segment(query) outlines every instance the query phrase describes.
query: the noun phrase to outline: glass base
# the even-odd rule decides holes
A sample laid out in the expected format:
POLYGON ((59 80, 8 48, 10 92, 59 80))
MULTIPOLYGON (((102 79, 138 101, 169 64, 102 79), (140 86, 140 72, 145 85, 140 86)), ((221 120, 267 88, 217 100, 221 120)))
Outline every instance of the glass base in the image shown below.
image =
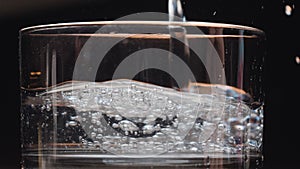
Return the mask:
POLYGON ((238 155, 231 155, 219 153, 203 154, 184 154, 186 153, 178 154, 168 154, 156 156, 143 157, 139 156, 124 156, 108 155, 90 154, 84 153, 86 154, 39 154, 23 154, 23 165, 22 169, 100 169, 130 169, 171 169, 178 168, 182 169, 205 168, 232 169, 257 169, 262 168, 262 157, 257 155, 256 156, 238 155))

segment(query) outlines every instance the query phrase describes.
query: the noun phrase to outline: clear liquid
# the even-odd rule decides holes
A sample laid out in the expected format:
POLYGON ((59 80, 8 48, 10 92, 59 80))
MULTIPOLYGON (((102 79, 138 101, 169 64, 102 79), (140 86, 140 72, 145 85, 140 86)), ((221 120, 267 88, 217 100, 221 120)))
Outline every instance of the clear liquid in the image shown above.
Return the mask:
MULTIPOLYGON (((186 166, 193 165, 205 166, 210 165, 220 165, 217 159, 230 158, 221 164, 243 166, 248 161, 244 159, 250 149, 259 149, 257 138, 261 132, 258 121, 248 120, 253 119, 260 120, 246 104, 245 102, 236 100, 233 95, 229 96, 228 87, 221 88, 214 94, 202 94, 176 90, 147 83, 123 79, 104 82, 70 82, 61 84, 46 91, 36 92, 34 96, 29 96, 30 91, 24 91, 22 111, 22 126, 23 158, 25 162, 25 168, 46 165, 46 168, 56 168, 67 160, 72 161, 72 165, 78 164, 95 165, 132 165, 136 166, 143 165, 159 166, 180 165, 186 166)), ((186 91, 195 91, 196 86, 192 86, 186 91)), ((244 95, 231 89, 236 95, 244 95)))

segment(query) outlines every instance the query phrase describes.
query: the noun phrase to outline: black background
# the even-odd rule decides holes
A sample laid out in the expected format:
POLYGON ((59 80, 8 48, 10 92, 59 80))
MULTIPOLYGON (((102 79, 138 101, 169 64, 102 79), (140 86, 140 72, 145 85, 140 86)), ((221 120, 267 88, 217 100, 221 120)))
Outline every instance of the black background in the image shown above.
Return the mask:
MULTIPOLYGON (((264 81, 266 89, 266 101, 264 141, 264 158, 265 156, 264 168, 280 168, 293 169, 299 168, 298 164, 300 142, 299 138, 300 112, 300 85, 299 81, 300 77, 300 65, 296 63, 295 57, 300 55, 300 46, 299 42, 300 38, 300 2, 295 0, 220 0, 207 0, 203 2, 195 0, 187 0, 184 4, 187 20, 202 21, 215 21, 247 25, 257 27, 265 31, 267 39, 267 55, 265 61, 265 74, 264 81), (290 5, 295 8, 290 16, 285 14, 285 5, 290 5)), ((79 21, 113 20, 126 15, 138 12, 167 12, 167 0, 125 0, 121 1, 113 0, 43 0, 45 1, 31 0, 24 1, 20 0, 0 0, 0 57, 1 61, 0 72, 1 85, 0 94, 1 98, 0 123, 0 169, 20 168, 19 163, 20 158, 19 127, 19 76, 18 53, 18 31, 24 27, 42 24, 79 21)))

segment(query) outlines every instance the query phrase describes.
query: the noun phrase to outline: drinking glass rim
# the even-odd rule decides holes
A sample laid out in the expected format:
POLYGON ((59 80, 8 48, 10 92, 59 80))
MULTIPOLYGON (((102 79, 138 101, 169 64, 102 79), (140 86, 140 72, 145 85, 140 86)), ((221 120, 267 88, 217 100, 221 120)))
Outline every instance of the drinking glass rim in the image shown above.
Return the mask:
POLYGON ((219 22, 213 22, 191 21, 182 22, 176 21, 143 21, 127 20, 123 20, 121 21, 94 21, 72 22, 56 23, 48 24, 43 24, 32 26, 25 27, 21 29, 20 28, 20 33, 24 34, 31 33, 35 31, 40 31, 52 29, 64 28, 66 29, 71 27, 86 26, 91 26, 112 25, 143 25, 156 26, 154 25, 161 26, 169 26, 167 25, 178 26, 190 27, 194 26, 198 27, 217 28, 235 29, 238 30, 251 31, 264 34, 264 31, 260 29, 255 27, 238 24, 225 23, 219 22))

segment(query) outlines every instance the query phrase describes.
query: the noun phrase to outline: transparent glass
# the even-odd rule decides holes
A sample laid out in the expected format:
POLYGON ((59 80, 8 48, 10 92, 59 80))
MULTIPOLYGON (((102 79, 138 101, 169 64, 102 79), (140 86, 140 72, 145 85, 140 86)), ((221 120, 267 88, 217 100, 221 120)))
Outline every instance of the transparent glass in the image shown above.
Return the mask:
POLYGON ((56 169, 61 168, 175 168, 255 168, 261 165, 263 154, 263 115, 264 105, 263 68, 265 35, 262 30, 245 26, 219 23, 197 22, 137 21, 102 21, 43 25, 25 28, 20 31, 20 46, 21 128, 22 166, 27 169, 36 168, 56 169))

